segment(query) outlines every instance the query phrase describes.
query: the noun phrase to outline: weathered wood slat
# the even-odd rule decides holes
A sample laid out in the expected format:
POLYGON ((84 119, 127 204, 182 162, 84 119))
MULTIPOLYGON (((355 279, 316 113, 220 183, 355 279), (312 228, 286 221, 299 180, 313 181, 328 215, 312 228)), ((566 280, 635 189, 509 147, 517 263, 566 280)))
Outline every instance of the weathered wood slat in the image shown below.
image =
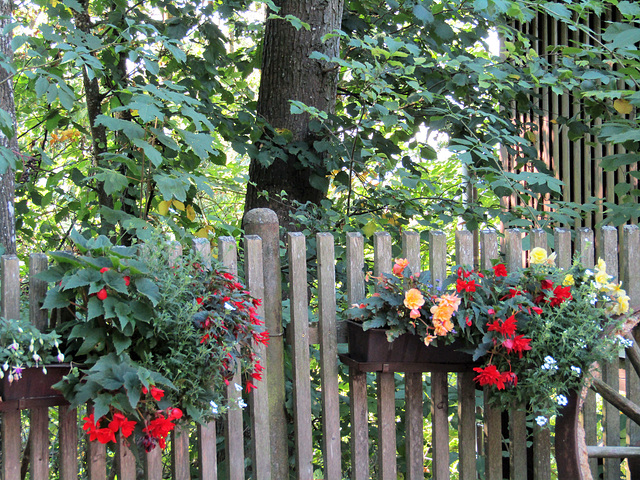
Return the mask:
POLYGON ((143 464, 144 470, 145 480, 163 480, 162 452, 160 448, 155 448, 149 452, 146 452, 143 457, 144 465, 143 464))
POLYGON ((87 462, 88 476, 90 480, 107 480, 106 469, 106 445, 94 441, 88 443, 87 452, 88 457, 87 462))
POLYGON ((589 457, 602 458, 623 458, 640 457, 640 447, 625 447, 627 446, 617 447, 587 446, 587 454, 589 457))
MULTIPOLYGON (((19 263, 16 255, 3 255, 0 260, 0 264, 2 279, 0 286, 2 295, 0 305, 0 313, 2 317, 9 319, 17 319, 20 315, 19 263)), ((2 441, 2 461, 3 479, 8 480, 20 480, 20 441, 2 441)), ((20 411, 6 411, 2 415, 2 439, 19 439, 21 426, 20 417, 20 411)))
MULTIPOLYGON (((397 470, 396 463, 395 403, 395 377, 393 373, 377 373, 378 399, 378 410, 377 414, 378 424, 378 454, 380 478, 387 479, 395 479, 397 470)), ((391 247, 391 236, 385 232, 375 232, 374 237, 374 273, 376 277, 380 276, 391 271, 392 264, 391 247)))
POLYGON ((326 480, 338 480, 342 478, 341 467, 340 424, 339 403, 338 360, 336 315, 335 266, 334 239, 332 233, 319 233, 316 237, 318 260, 318 298, 320 349, 321 377, 323 412, 323 448, 326 480))
POLYGON ((77 409, 71 409, 67 406, 61 406, 58 411, 59 433, 59 458, 60 480, 76 480, 78 477, 78 441, 77 418, 77 409))
MULTIPOLYGON (((405 425, 406 437, 405 442, 407 471, 406 476, 408 480, 424 480, 424 443, 423 420, 423 391, 422 374, 418 372, 405 373, 405 425)), ((408 261, 408 265, 414 275, 421 271, 420 250, 420 237, 417 232, 405 231, 402 236, 402 247, 403 255, 408 261)))
MULTIPOLYGON (((263 367, 263 378, 257 389, 253 391, 249 398, 249 402, 251 410, 251 425, 253 472, 255 480, 271 480, 270 443, 270 428, 267 380, 269 373, 268 365, 266 361, 267 357, 265 345, 252 342, 256 353, 262 359, 261 363, 263 367)), ((263 249, 261 237, 254 235, 246 235, 245 240, 245 272, 248 289, 255 298, 264 298, 264 273, 262 253, 263 249)), ((257 309, 258 315, 264 319, 264 301, 257 309)))
POLYGON ((38 253, 29 255, 29 314, 30 322, 42 331, 47 327, 48 321, 47 311, 41 309, 42 303, 46 294, 48 283, 35 277, 38 273, 46 270, 48 266, 48 259, 46 254, 38 253))
POLYGON ((118 479, 127 480, 136 480, 137 476, 136 467, 136 460, 129 446, 129 440, 123 438, 120 432, 116 436, 116 468, 118 479))
MULTIPOLYGON (((488 403, 488 398, 489 392, 486 386, 484 392, 484 448, 485 474, 486 480, 502 480, 502 419, 500 410, 495 407, 491 407, 488 403)), ((499 257, 497 232, 485 230, 481 234, 480 238, 481 244, 481 269, 490 269, 492 265, 490 261, 499 257)))
MULTIPOLYGON (((226 450, 229 480, 243 480, 245 475, 244 460, 245 456, 244 452, 243 429, 242 410, 239 408, 229 408, 224 419, 225 425, 225 444, 226 450)), ((232 237, 220 237, 218 247, 218 258, 228 272, 237 275, 237 249, 235 241, 232 237)), ((227 388, 227 400, 230 405, 237 406, 241 398, 241 377, 237 369, 227 388)))
POLYGON ((309 366, 310 362, 309 353, 308 327, 309 323, 308 312, 306 246, 304 235, 297 232, 288 234, 289 277, 291 308, 292 348, 293 374, 293 399, 295 443, 295 462, 297 478, 301 480, 313 477, 312 458, 311 404, 309 366))
MULTIPOLYGON (((368 480, 370 471, 369 466, 368 431, 368 409, 366 388, 367 384, 367 374, 350 367, 349 372, 349 386, 351 433, 351 460, 352 466, 350 478, 354 480, 368 480)), ((346 238, 346 271, 347 283, 346 287, 347 299, 349 305, 357 302, 364 298, 365 291, 364 282, 364 242, 363 237, 360 233, 348 232, 346 238)))
MULTIPOLYGON (((459 446, 458 450, 459 462, 458 467, 460 480, 473 480, 477 478, 476 471, 476 426, 475 415, 476 403, 475 399, 476 391, 473 372, 465 372, 457 374, 458 402, 458 426, 459 446)), ((472 232, 464 230, 456 232, 456 264, 473 267, 474 259, 474 237, 472 232)))
POLYGON ((171 434, 172 441, 171 444, 171 460, 172 480, 190 480, 190 468, 189 445, 189 429, 188 425, 177 425, 171 434))
MULTIPOLYGON (((510 469, 512 478, 516 478, 516 472, 520 475, 527 470, 527 452, 526 439, 527 435, 526 424, 526 415, 524 411, 520 410, 514 405, 509 413, 510 458, 510 469)), ((522 233, 519 229, 505 230, 505 252, 506 266, 508 271, 514 271, 522 268, 523 249, 522 248, 522 233)))
MULTIPOLYGON (((617 281, 618 275, 618 230, 614 227, 607 226, 602 228, 602 243, 600 255, 606 263, 606 272, 613 277, 611 281, 617 281)), ((620 413, 618 408, 609 402, 605 402, 604 409, 604 438, 605 446, 616 447, 620 445, 620 413)), ((602 365, 602 375, 603 381, 611 387, 616 393, 619 389, 619 362, 615 360, 611 363, 602 365)), ((604 464, 604 480, 618 480, 620 473, 620 459, 616 458, 606 458, 604 464)))
MULTIPOLYGON (((449 476, 449 464, 448 403, 447 372, 431 372, 431 401, 433 456, 433 469, 435 478, 447 480, 449 476)), ((429 235, 429 259, 432 282, 437 287, 442 285, 446 276, 446 262, 447 254, 446 237, 442 231, 432 231, 429 235)))
POLYGON ((38 479, 45 479, 49 478, 49 428, 48 407, 35 408, 30 410, 30 429, 29 438, 31 443, 30 464, 31 478, 38 479))
MULTIPOLYGON (((203 425, 198 423, 197 428, 198 464, 201 478, 206 479, 217 480, 217 456, 216 433, 216 421, 203 425)), ((193 240, 193 250, 199 255, 204 266, 211 268, 211 245, 208 239, 202 238, 197 238, 193 240)))

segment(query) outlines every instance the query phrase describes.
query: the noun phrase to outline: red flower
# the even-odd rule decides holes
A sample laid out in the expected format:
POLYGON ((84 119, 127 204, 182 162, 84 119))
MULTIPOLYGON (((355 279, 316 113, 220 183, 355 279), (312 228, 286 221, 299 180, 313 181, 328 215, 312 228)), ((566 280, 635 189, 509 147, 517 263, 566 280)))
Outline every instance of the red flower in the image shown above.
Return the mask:
POLYGON ((457 292, 465 291, 468 292, 475 292, 476 290, 475 280, 466 281, 459 278, 456 282, 456 286, 457 292))
POLYGON ((109 427, 114 433, 120 430, 124 438, 128 438, 133 432, 136 424, 136 421, 128 420, 122 413, 118 412, 114 414, 113 419, 109 424, 109 427))
POLYGON ((509 388, 517 386, 517 376, 515 373, 511 372, 505 372, 502 374, 503 380, 504 382, 506 387, 509 388))
POLYGON ((102 289, 97 292, 97 298, 102 301, 104 301, 108 296, 108 294, 106 288, 103 287, 102 289))
POLYGON ((167 409, 168 417, 169 420, 177 420, 183 417, 183 412, 178 408, 173 408, 171 407, 167 409))
POLYGON ((531 307, 533 311, 539 315, 542 314, 542 309, 539 307, 534 307, 536 306, 532 307, 531 307))
POLYGON ((109 428, 103 428, 95 430, 95 436, 97 441, 103 444, 106 444, 110 442, 115 442, 115 435, 113 431, 109 428))
POLYGON ((500 373, 494 365, 491 364, 484 368, 480 367, 475 367, 473 370, 479 373, 474 379, 481 386, 491 385, 495 385, 499 390, 504 389, 504 379, 503 374, 500 373))
POLYGON ((510 337, 514 335, 516 331, 517 320, 516 320, 514 315, 512 315, 502 322, 498 319, 492 323, 488 324, 488 331, 496 331, 505 337, 510 337))
POLYGON ((467 326, 471 326, 472 325, 472 321, 470 320, 468 316, 466 316, 465 321, 466 319, 466 324, 467 326))
POLYGON ((524 335, 519 335, 514 338, 510 338, 503 341, 502 345, 506 348, 508 353, 514 352, 518 353, 520 359, 522 358, 523 352, 531 349, 530 343, 532 339, 524 338, 524 335))
POLYGON ((151 392, 150 390, 151 395, 156 401, 160 401, 161 399, 164 395, 164 391, 154 386, 151 386, 151 392))
POLYGON ((108 267, 104 267, 100 269, 100 273, 104 273, 110 270, 108 267))
POLYGON ((124 281, 126 286, 129 286, 130 284, 130 276, 124 276, 124 281))
POLYGON ((197 297, 196 300, 197 304, 200 305, 203 303, 203 298, 201 297, 197 297))
POLYGON ((457 273, 458 277, 463 278, 468 278, 471 274, 473 272, 468 272, 463 269, 461 268, 463 267, 459 267, 457 271, 457 273))
POLYGON ((549 280, 546 279, 541 281, 541 289, 544 290, 549 290, 553 289, 553 282, 550 280, 549 280))
POLYGON ((496 277, 507 276, 507 270, 505 265, 503 264, 498 264, 494 266, 493 265, 494 274, 496 277))
POLYGON ((147 387, 144 386, 143 385, 141 390, 144 395, 145 395, 149 392, 148 391, 147 387))
POLYGON ((570 286, 563 287, 557 285, 553 292, 555 296, 551 300, 551 306, 557 306, 564 302, 564 301, 572 299, 572 295, 570 292, 570 286))
POLYGON ((516 288, 510 288, 508 293, 501 298, 501 300, 507 299, 510 298, 514 298, 515 296, 522 295, 523 291, 518 287, 514 287, 516 288))

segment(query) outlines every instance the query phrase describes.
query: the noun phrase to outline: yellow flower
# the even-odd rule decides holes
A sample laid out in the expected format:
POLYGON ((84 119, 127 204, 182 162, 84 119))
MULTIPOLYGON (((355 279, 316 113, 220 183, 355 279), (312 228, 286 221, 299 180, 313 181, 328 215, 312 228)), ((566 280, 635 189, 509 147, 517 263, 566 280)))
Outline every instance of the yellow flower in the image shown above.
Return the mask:
POLYGON ((629 310, 629 303, 630 297, 623 295, 616 298, 617 303, 613 306, 613 313, 617 315, 621 315, 627 313, 629 310))
POLYGON ((542 264, 546 262, 548 257, 545 249, 538 247, 536 247, 530 251, 530 262, 533 264, 542 264))
POLYGON ((601 258, 599 258, 597 264, 595 268, 596 270, 604 273, 605 271, 606 273, 606 265, 605 261, 601 258))
POLYGON ((436 337, 437 336, 430 335, 426 335, 424 339, 424 342, 427 347, 436 337))
POLYGON ((551 266, 555 266, 556 254, 555 252, 550 255, 549 255, 545 261, 545 263, 551 266))
POLYGON ((604 285, 608 285, 610 276, 603 270, 600 270, 596 272, 595 277, 595 281, 599 284, 604 285))
POLYGON ((439 299, 439 306, 447 306, 452 307, 453 311, 457 311, 459 306, 461 302, 461 298, 460 298, 455 294, 443 294, 439 299))
POLYGON ((424 305, 425 301, 423 296, 418 289, 412 288, 405 293, 404 305, 411 310, 417 309, 424 305))
POLYGON ((434 319, 433 321, 434 329, 434 333, 438 336, 444 336, 448 334, 453 328, 453 323, 449 320, 442 321, 434 319))
POLYGON ((430 310, 433 315, 433 321, 448 321, 451 317, 454 311, 453 307, 446 305, 436 305, 432 306, 430 310))
POLYGON ((571 286, 575 284, 575 280, 572 274, 567 274, 564 279, 562 285, 565 286, 571 286))

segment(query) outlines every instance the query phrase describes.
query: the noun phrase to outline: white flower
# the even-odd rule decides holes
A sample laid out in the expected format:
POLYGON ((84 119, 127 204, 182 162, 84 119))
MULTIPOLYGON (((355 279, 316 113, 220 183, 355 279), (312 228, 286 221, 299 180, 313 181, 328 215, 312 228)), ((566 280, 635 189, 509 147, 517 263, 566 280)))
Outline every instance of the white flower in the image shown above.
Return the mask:
POLYGON ((237 403, 239 407, 243 409, 243 408, 247 407, 247 405, 242 398, 238 398, 238 399, 237 403))
POLYGON ((561 406, 566 406, 568 403, 568 399, 563 395, 558 395, 556 399, 556 402, 561 406))
POLYGON ((581 373, 581 369, 580 368, 575 366, 571 366, 571 371, 578 375, 582 374, 581 373))
POLYGON ((60 352, 59 352, 57 356, 58 363, 59 361, 60 363, 64 361, 64 354, 60 352))
POLYGON ((543 416, 539 416, 537 417, 536 418, 536 423, 541 427, 547 424, 547 418, 543 416))
POLYGON ((217 415, 219 412, 218 406, 213 400, 209 402, 212 409, 212 413, 215 415, 217 415))
POLYGON ((5 371, 7 371, 9 367, 9 366, 8 362, 5 362, 2 366, 2 370, 5 371))
POLYGON ((14 342, 7 347, 7 348, 11 349, 15 351, 17 351, 19 347, 19 344, 16 342, 14 342))
POLYGON ((46 366, 43 366, 42 370, 43 374, 45 374, 46 376, 47 372, 46 366))
POLYGON ((37 363, 43 360, 42 359, 37 353, 34 353, 32 357, 35 362, 37 363))
POLYGON ((225 302, 225 309, 230 310, 236 310, 236 308, 232 306, 232 305, 227 302, 225 302))
POLYGON ((544 358, 545 364, 555 364, 556 362, 554 358, 550 356, 547 356, 544 358))
POLYGON ((242 386, 236 383, 234 384, 236 391, 241 392, 242 390, 242 386))

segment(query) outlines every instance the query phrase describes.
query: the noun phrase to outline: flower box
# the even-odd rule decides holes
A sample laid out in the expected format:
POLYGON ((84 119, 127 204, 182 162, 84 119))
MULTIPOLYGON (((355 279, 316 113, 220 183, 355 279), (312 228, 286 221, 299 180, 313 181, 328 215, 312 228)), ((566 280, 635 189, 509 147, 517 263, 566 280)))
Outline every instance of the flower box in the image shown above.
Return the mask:
POLYGON ((388 342, 385 329, 375 329, 363 330, 362 324, 347 320, 347 329, 349 353, 348 357, 351 361, 359 363, 388 364, 393 366, 379 369, 385 371, 462 371, 471 369, 478 364, 473 362, 472 355, 458 350, 464 347, 461 340, 457 340, 447 345, 432 345, 426 346, 417 335, 405 334, 401 335, 392 342, 388 342))
POLYGON ((38 407, 44 407, 62 405, 68 404, 61 392, 53 389, 52 385, 62 380, 63 377, 68 374, 71 368, 69 364, 46 365, 47 374, 43 374, 42 367, 37 367, 25 368, 22 373, 22 378, 16 381, 10 383, 6 375, 0 382, 0 396, 2 400, 0 403, 0 411, 17 410, 38 407))

